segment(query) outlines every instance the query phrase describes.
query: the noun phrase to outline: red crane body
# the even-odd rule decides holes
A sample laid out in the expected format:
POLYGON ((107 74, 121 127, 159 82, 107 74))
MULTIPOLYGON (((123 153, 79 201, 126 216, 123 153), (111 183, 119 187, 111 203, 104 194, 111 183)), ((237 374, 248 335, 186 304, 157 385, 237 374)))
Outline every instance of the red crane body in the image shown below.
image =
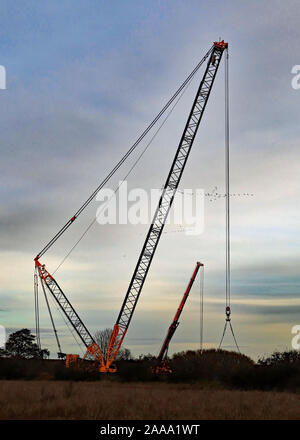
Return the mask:
POLYGON ((182 312, 184 306, 187 299, 196 277, 199 269, 203 264, 199 262, 197 262, 193 273, 186 290, 181 301, 174 318, 170 326, 167 334, 159 354, 158 357, 158 361, 163 361, 167 354, 169 346, 170 341, 174 334, 179 324, 179 318, 182 312))

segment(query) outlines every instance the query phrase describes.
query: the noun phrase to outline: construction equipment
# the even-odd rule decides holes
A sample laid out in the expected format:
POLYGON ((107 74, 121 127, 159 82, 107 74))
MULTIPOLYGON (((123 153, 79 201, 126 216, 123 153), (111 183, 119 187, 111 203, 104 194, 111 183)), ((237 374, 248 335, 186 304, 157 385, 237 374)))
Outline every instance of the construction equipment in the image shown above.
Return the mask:
MULTIPOLYGON (((198 68, 208 57, 208 62, 201 82, 198 89, 180 141, 166 181, 155 213, 131 280, 122 306, 110 339, 106 359, 92 336, 80 318, 53 276, 46 270, 45 265, 40 263, 40 259, 77 218, 96 195, 103 186, 128 156, 153 123, 158 117, 153 121, 134 145, 92 194, 77 212, 42 250, 35 258, 35 266, 42 284, 46 287, 57 303, 63 313, 86 347, 85 357, 99 361, 99 372, 114 372, 115 368, 113 365, 130 323, 147 275, 176 192, 179 184, 198 129, 209 97, 223 53, 228 46, 223 40, 215 43, 198 65, 198 68)), ((178 91, 158 115, 163 113, 178 91)))
POLYGON ((77 354, 67 354, 66 356, 66 360, 65 362, 66 368, 69 368, 78 364, 79 359, 79 355, 77 354))
POLYGON ((165 184, 151 225, 141 252, 128 289, 120 312, 115 325, 113 331, 109 345, 106 363, 107 369, 114 360, 125 336, 138 300, 162 232, 177 189, 190 152, 206 106, 224 50, 229 46, 223 41, 215 43, 202 80, 199 87, 174 159, 168 176, 165 184))
POLYGON ((165 339, 163 343, 159 354, 157 358, 160 364, 156 367, 155 371, 157 374, 162 373, 171 373, 172 370, 166 361, 170 342, 179 324, 179 319, 194 282, 200 267, 204 267, 203 263, 197 262, 191 278, 176 313, 172 322, 169 328, 165 339))
POLYGON ((237 350, 240 354, 240 349, 234 332, 231 320, 231 268, 230 235, 230 162, 229 139, 229 75, 228 54, 228 50, 225 59, 225 178, 226 196, 225 200, 226 204, 226 270, 225 305, 225 323, 219 347, 220 350, 224 339, 227 328, 230 330, 237 350))

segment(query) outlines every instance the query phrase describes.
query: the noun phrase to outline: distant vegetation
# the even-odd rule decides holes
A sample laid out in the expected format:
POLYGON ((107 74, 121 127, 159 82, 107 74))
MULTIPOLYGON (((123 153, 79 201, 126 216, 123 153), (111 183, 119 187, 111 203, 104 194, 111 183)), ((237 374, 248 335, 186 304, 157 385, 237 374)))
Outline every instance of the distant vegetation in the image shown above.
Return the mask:
POLYGON ((156 364, 155 358, 150 358, 150 356, 129 362, 120 362, 118 367, 119 369, 119 378, 123 381, 134 381, 163 380, 168 382, 187 383, 201 383, 209 386, 213 384, 222 388, 246 390, 268 390, 300 392, 300 352, 293 350, 280 353, 276 352, 267 358, 260 358, 257 364, 247 356, 230 351, 209 349, 202 352, 198 351, 186 351, 174 354, 167 364, 173 372, 168 375, 158 377, 153 374, 153 370, 156 364))
MULTIPOLYGON (((113 331, 111 328, 105 328, 107 329, 97 331, 94 336, 94 339, 99 347, 104 358, 106 358, 110 339, 113 331)), ((116 360, 129 360, 133 358, 131 351, 127 348, 123 346, 119 349, 116 360)))
POLYGON ((43 359, 49 357, 49 350, 45 349, 40 349, 38 345, 35 342, 35 335, 33 335, 29 329, 25 328, 10 334, 5 346, 5 349, 0 349, 0 356, 8 358, 31 359, 43 359))
POLYGON ((222 389, 291 391, 300 393, 300 351, 293 350, 282 352, 274 352, 271 356, 262 358, 256 363, 248 357, 239 353, 222 350, 186 351, 174 354, 172 358, 167 361, 168 367, 172 372, 171 374, 156 374, 155 370, 158 364, 156 358, 150 354, 141 356, 137 359, 133 359, 129 351, 116 362, 118 372, 110 376, 99 374, 96 363, 81 360, 79 366, 66 369, 64 360, 55 360, 47 359, 49 351, 45 349, 39 350, 34 341, 34 337, 28 329, 23 329, 10 335, 5 350, 0 350, 0 379, 38 379, 84 381, 97 381, 105 379, 115 382, 158 382, 181 383, 196 383, 206 387, 212 386, 222 389))

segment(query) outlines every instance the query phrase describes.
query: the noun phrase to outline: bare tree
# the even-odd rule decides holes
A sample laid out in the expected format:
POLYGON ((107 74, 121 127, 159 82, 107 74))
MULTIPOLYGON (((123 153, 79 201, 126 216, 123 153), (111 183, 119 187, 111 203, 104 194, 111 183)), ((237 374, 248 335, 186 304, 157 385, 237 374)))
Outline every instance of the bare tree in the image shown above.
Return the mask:
MULTIPOLYGON (((106 358, 110 338, 112 333, 112 329, 108 328, 107 328, 103 330, 99 330, 95 333, 94 338, 100 349, 102 354, 103 354, 104 358, 106 358)), ((119 351, 117 355, 116 360, 129 360, 133 358, 131 352, 128 348, 122 347, 119 351)))

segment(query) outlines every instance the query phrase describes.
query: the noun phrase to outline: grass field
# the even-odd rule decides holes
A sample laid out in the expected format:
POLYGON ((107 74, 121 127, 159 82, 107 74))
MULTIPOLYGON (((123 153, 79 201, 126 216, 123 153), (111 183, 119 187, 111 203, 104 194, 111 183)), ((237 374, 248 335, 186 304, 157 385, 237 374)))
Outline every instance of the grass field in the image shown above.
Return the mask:
POLYGON ((1 380, 0 385, 0 419, 87 419, 110 420, 123 419, 132 420, 137 419, 148 420, 152 419, 156 420, 163 419, 167 420, 186 419, 198 420, 209 419, 300 419, 300 394, 253 391, 234 391, 211 388, 196 385, 157 383, 116 383, 108 381, 92 382, 38 381, 9 381, 1 380))

